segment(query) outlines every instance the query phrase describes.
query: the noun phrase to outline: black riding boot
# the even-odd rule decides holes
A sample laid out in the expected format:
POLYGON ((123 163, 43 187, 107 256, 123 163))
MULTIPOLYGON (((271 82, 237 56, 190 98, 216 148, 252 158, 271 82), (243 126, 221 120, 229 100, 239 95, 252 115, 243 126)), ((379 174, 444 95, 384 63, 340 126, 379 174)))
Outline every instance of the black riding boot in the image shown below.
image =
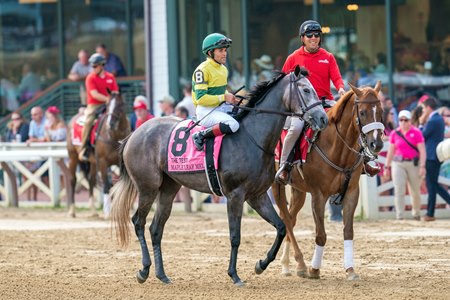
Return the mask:
POLYGON ((233 133, 233 132, 229 126, 229 125, 222 123, 218 123, 207 129, 197 132, 192 135, 193 140, 197 150, 202 151, 204 147, 205 139, 223 135, 233 133))
POLYGON ((276 181, 284 185, 288 184, 290 180, 290 173, 292 169, 295 154, 295 150, 293 148, 292 150, 288 156, 286 162, 282 164, 277 172, 275 177, 276 181))

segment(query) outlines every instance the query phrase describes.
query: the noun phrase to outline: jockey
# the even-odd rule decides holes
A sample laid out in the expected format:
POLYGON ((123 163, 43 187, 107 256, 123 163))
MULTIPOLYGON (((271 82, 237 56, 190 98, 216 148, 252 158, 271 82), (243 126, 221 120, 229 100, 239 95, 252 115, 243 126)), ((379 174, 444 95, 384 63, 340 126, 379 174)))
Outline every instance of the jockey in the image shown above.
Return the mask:
POLYGON ((212 33, 203 40, 202 51, 207 57, 195 70, 192 77, 192 98, 196 108, 196 116, 200 120, 199 124, 208 128, 199 132, 193 134, 192 138, 197 149, 202 150, 204 146, 204 142, 206 138, 228 134, 236 132, 239 127, 239 123, 231 116, 226 112, 231 110, 231 105, 221 105, 225 102, 231 104, 236 104, 240 101, 234 95, 226 91, 228 74, 228 71, 225 65, 227 57, 227 49, 231 46, 232 40, 221 34, 217 33, 212 33))
MULTIPOLYGON (((309 73, 309 79, 317 94, 320 99, 324 98, 330 100, 334 100, 330 90, 330 80, 331 80, 341 96, 345 93, 344 88, 344 84, 335 59, 333 55, 321 47, 322 27, 317 21, 309 20, 301 24, 299 31, 302 46, 290 55, 285 62, 282 71, 286 73, 293 72, 296 66, 305 67, 309 73)), ((304 125, 304 121, 298 118, 289 118, 286 124, 290 124, 288 133, 285 139, 280 160, 280 168, 276 175, 276 180, 284 184, 288 183, 292 166, 292 160, 287 158, 291 152, 301 133, 304 125)))
POLYGON ((92 68, 91 72, 88 75, 85 82, 87 95, 87 107, 84 113, 86 117, 82 135, 82 147, 79 153, 79 161, 85 161, 89 159, 86 151, 90 133, 96 117, 96 110, 101 106, 107 103, 110 99, 108 91, 113 92, 118 92, 119 90, 116 80, 113 74, 104 70, 104 66, 106 62, 105 58, 101 54, 95 53, 89 58, 89 62, 92 68))

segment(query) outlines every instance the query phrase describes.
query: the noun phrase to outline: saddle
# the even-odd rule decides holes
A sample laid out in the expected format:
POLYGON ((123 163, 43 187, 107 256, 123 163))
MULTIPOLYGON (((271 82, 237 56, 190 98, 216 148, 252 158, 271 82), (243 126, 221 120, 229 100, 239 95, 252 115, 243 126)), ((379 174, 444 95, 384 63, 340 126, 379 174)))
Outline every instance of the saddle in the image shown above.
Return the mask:
MULTIPOLYGON (((101 105, 95 112, 96 118, 92 127, 89 134, 91 136, 88 140, 88 145, 85 145, 89 148, 94 148, 96 139, 99 133, 100 128, 101 128, 100 124, 100 120, 105 119, 101 117, 106 113, 106 105, 101 105)), ((72 140, 73 145, 80 146, 82 139, 82 134, 86 118, 84 114, 74 120, 71 132, 72 140)))

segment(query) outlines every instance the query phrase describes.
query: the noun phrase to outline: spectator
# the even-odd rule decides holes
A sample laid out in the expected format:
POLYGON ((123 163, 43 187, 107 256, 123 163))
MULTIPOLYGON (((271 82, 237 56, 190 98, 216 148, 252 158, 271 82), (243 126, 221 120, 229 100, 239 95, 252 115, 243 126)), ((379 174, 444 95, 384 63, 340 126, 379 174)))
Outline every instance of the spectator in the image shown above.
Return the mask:
POLYGON ((45 141, 45 124, 46 122, 44 117, 44 113, 41 107, 40 106, 36 106, 31 109, 31 115, 32 121, 30 122, 30 126, 27 143, 36 142, 41 142, 45 141))
POLYGON ((18 88, 19 95, 20 99, 20 103, 22 104, 29 100, 39 91, 41 87, 41 83, 39 77, 35 74, 31 65, 29 64, 24 64, 22 70, 22 78, 18 88))
POLYGON ((88 60, 89 56, 89 54, 86 50, 82 49, 78 52, 78 59, 73 65, 67 78, 73 81, 78 81, 83 83, 81 84, 80 85, 80 98, 82 105, 86 104, 86 91, 84 83, 84 81, 87 76, 91 70, 91 67, 88 60))
POLYGON ((188 111, 188 117, 191 118, 195 116, 195 106, 192 100, 192 84, 186 84, 183 89, 183 93, 184 97, 183 98, 176 106, 176 108, 179 107, 183 107, 187 109, 188 111))
MULTIPOLYGON (((146 104, 146 101, 137 99, 139 100, 137 102, 136 99, 133 106, 136 117, 135 129, 139 128, 143 123, 155 117, 153 115, 149 113, 148 108, 146 104)), ((144 96, 137 96, 136 98, 140 97, 144 97, 145 98, 144 96)))
POLYGON ((175 109, 175 116, 180 118, 184 120, 188 118, 189 117, 189 113, 187 109, 183 106, 178 106, 177 104, 177 107, 175 109))
MULTIPOLYGON (((148 100, 145 96, 141 95, 139 95, 135 97, 133 103, 133 107, 139 104, 137 103, 140 102, 144 102, 144 103, 146 107, 150 107, 150 104, 148 100)), ((133 111, 129 116, 131 131, 133 131, 137 128, 136 126, 137 116, 135 112, 133 111)))
POLYGON ((173 97, 169 95, 165 95, 160 101, 159 99, 159 105, 161 112, 161 116, 170 116, 174 114, 174 102, 175 102, 173 97))
POLYGON ((423 114, 419 120, 423 135, 425 139, 426 153, 427 154, 425 168, 426 166, 426 182, 428 193, 427 213, 424 217, 424 221, 434 221, 435 219, 434 215, 436 202, 436 194, 438 194, 450 205, 450 194, 438 183, 438 179, 441 163, 437 158, 436 151, 437 145, 444 139, 445 123, 443 118, 437 113, 438 104, 437 100, 430 96, 421 104, 423 107, 423 114))
POLYGON ((46 142, 61 141, 65 141, 67 136, 67 130, 66 126, 64 122, 60 117, 60 110, 55 106, 50 106, 46 111, 45 137, 44 138, 46 142))
POLYGON ((273 69, 274 67, 272 63, 272 59, 269 55, 263 54, 259 59, 255 59, 254 61, 259 70, 259 72, 257 72, 257 81, 267 81, 273 78, 273 69))
POLYGON ((384 74, 387 73, 386 59, 386 55, 383 53, 380 52, 376 54, 375 66, 373 70, 374 73, 384 74))
POLYGON ((0 111, 0 116, 8 111, 10 111, 11 112, 17 110, 19 106, 19 104, 17 100, 17 88, 14 83, 7 79, 5 77, 2 71, 0 69, 0 93, 1 103, 0 101, 2 111, 0 111))
POLYGON ((21 113, 16 111, 11 114, 11 120, 8 124, 7 126, 8 128, 6 136, 6 141, 9 142, 24 142, 28 140, 29 129, 29 125, 24 119, 21 113))
POLYGON ((398 114, 396 109, 391 98, 385 96, 383 109, 388 110, 392 112, 393 112, 394 120, 394 125, 395 127, 399 126, 398 118, 398 114))
POLYGON ((243 65, 242 58, 237 58, 234 63, 233 66, 233 73, 229 81, 228 85, 232 92, 236 91, 244 85, 245 85, 245 81, 246 81, 243 69, 243 65))
POLYGON ((42 77, 41 86, 42 89, 46 89, 47 88, 53 84, 59 79, 58 76, 56 69, 53 67, 50 66, 46 68, 45 72, 45 76, 42 77))
POLYGON ((105 70, 111 73, 116 77, 122 77, 127 76, 127 74, 122 62, 119 57, 115 54, 108 51, 107 50, 105 45, 103 44, 98 44, 96 47, 96 53, 100 54, 106 59, 106 63, 104 67, 105 70))
POLYGON ((420 188, 421 178, 425 178, 425 170, 424 166, 426 157, 424 138, 420 130, 411 125, 411 113, 406 110, 402 110, 399 114, 400 126, 390 134, 390 144, 387 156, 384 174, 385 178, 391 176, 394 186, 396 218, 400 221, 404 219, 406 184, 408 182, 408 188, 412 198, 412 213, 414 220, 420 220, 420 188))

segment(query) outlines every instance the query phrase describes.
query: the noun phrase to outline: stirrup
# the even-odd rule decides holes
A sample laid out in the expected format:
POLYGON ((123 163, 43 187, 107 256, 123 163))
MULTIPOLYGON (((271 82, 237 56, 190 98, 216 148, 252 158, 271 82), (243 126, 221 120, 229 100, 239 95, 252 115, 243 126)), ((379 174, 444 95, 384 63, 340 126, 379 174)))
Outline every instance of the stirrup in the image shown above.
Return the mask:
POLYGON ((290 172, 292 168, 292 164, 287 162, 280 167, 275 176, 275 180, 279 183, 285 185, 289 184, 291 180, 291 174, 290 172))
POLYGON ((203 151, 204 149, 204 139, 201 133, 202 132, 197 132, 192 135, 192 138, 195 146, 198 151, 203 151))

